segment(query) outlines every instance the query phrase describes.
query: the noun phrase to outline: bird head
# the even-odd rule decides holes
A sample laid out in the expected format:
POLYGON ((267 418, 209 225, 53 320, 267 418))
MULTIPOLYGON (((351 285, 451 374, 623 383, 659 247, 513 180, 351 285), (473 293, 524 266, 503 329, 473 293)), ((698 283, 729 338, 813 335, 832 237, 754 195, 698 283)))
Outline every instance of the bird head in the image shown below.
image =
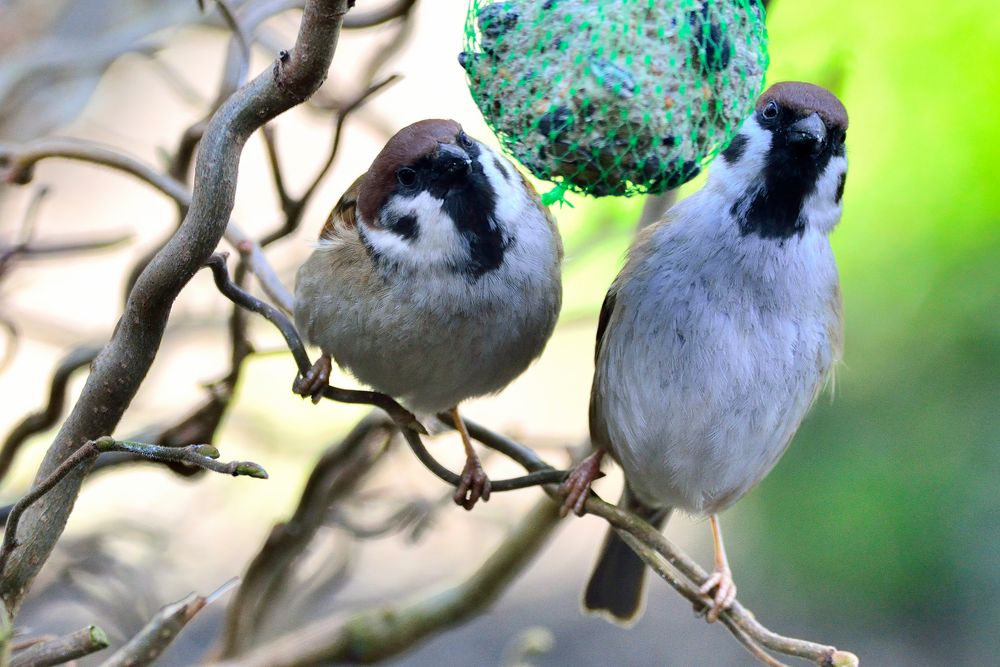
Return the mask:
POLYGON ((357 204, 359 233, 373 257, 397 267, 436 269, 464 273, 475 279, 501 266, 506 251, 513 241, 520 207, 531 203, 531 195, 523 179, 510 163, 470 136, 453 120, 431 119, 418 122, 402 129, 388 141, 360 182, 357 204))
POLYGON ((822 87, 802 82, 783 82, 772 85, 757 101, 754 112, 746 120, 713 169, 708 183, 732 199, 732 212, 744 234, 754 234, 762 237, 783 239, 803 234, 809 227, 827 233, 839 220, 847 167, 845 142, 848 120, 846 109, 837 97, 822 87))

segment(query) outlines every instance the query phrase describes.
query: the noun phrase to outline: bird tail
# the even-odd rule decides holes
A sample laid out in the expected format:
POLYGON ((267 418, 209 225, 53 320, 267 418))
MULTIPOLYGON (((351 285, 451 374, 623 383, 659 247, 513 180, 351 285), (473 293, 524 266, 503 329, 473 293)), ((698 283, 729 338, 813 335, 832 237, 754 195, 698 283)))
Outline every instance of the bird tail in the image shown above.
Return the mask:
MULTIPOLYGON (((614 530, 609 528, 599 557, 585 591, 584 602, 586 609, 622 622, 629 622, 637 619, 641 613, 646 565, 619 536, 614 530)), ((637 501, 626 487, 619 505, 643 518, 658 529, 663 527, 670 515, 670 508, 650 508, 637 501)))

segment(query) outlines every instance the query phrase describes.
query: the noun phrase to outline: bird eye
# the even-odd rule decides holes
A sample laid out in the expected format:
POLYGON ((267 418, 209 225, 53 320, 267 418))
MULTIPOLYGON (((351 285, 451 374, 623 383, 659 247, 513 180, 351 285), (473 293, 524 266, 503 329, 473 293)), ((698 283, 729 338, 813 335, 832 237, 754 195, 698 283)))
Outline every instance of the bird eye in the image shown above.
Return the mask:
POLYGON ((840 139, 840 143, 842 144, 846 143, 846 138, 847 134, 845 130, 841 135, 840 139))
POLYGON ((415 170, 408 167, 402 167, 396 171, 396 176, 399 183, 405 187, 413 186, 416 183, 417 177, 415 170))
POLYGON ((764 108, 761 113, 764 119, 771 120, 777 117, 778 113, 778 106, 775 101, 770 101, 764 108))
POLYGON ((467 149, 471 148, 473 144, 472 140, 468 136, 464 131, 461 131, 458 136, 458 141, 462 148, 467 149))

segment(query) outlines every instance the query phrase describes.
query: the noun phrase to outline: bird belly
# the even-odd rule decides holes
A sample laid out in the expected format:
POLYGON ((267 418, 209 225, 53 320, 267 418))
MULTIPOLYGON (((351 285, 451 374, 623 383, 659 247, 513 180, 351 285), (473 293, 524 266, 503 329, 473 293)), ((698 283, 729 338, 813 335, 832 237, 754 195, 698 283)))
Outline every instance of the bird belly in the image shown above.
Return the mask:
POLYGON ((328 289, 320 298, 313 295, 301 300, 324 313, 301 318, 326 325, 310 327, 309 338, 364 384, 396 398, 419 414, 445 410, 468 398, 497 392, 521 373, 541 353, 555 323, 560 303, 557 274, 553 272, 556 283, 534 280, 515 282, 496 275, 491 288, 470 283, 464 276, 453 275, 394 281, 378 291, 356 292, 349 287, 328 289))
POLYGON ((598 374, 601 420, 605 423, 611 451, 622 466, 631 488, 648 505, 677 507, 693 513, 715 513, 737 501, 770 471, 786 448, 813 399, 833 358, 824 323, 817 318, 793 318, 756 312, 739 315, 706 309, 702 317, 687 318, 680 330, 669 322, 651 335, 623 336, 620 328, 609 342, 598 374))

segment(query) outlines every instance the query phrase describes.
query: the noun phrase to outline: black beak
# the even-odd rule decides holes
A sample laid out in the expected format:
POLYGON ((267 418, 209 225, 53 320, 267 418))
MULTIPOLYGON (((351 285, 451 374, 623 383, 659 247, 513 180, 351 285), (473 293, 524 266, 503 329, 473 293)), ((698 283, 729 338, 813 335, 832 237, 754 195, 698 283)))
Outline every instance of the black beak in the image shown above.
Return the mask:
POLYGON ((809 115, 797 121, 788 128, 787 135, 789 143, 795 145, 809 146, 816 151, 826 138, 827 131, 824 123, 817 113, 814 112, 809 115))
POLYGON ((440 143, 434 160, 436 168, 442 175, 459 176, 466 174, 471 166, 471 160, 468 154, 462 149, 455 144, 445 143, 440 143))

